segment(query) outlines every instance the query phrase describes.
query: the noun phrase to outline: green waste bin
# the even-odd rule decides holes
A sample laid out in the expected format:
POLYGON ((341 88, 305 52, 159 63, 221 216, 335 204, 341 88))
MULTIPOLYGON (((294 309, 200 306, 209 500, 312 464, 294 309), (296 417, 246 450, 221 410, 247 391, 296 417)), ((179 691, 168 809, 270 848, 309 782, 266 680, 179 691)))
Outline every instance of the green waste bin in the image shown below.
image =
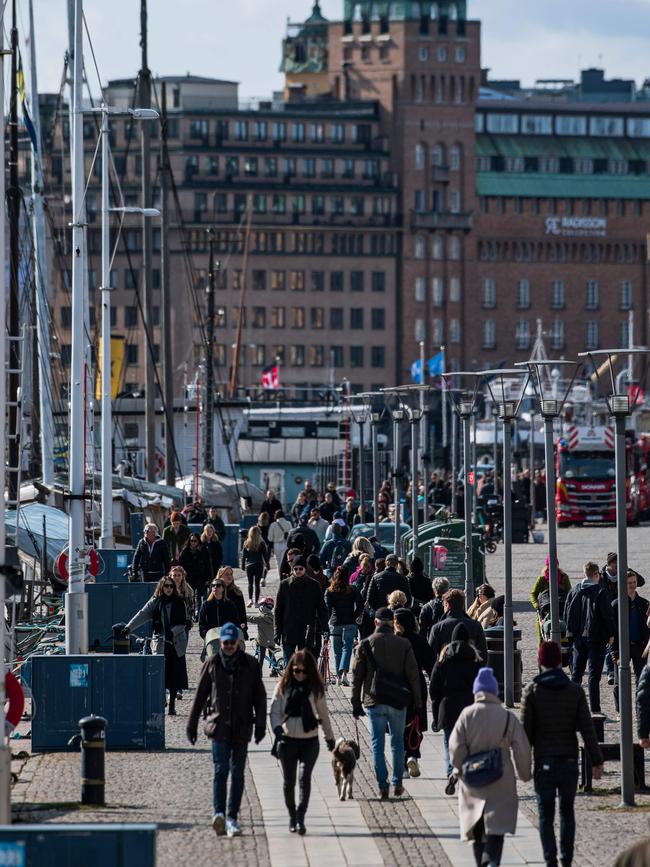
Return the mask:
MULTIPOLYGON (((465 542, 464 535, 460 538, 439 535, 427 543, 426 553, 421 554, 426 567, 430 569, 428 573, 432 580, 437 577, 445 577, 449 580, 451 588, 465 589, 465 542), (447 549, 447 556, 445 566, 439 569, 435 564, 434 553, 436 546, 442 546, 447 549)), ((485 581, 485 559, 482 547, 481 534, 473 532, 472 536, 473 570, 473 582, 475 588, 485 581)), ((473 599, 467 601, 468 606, 472 603, 473 599)))

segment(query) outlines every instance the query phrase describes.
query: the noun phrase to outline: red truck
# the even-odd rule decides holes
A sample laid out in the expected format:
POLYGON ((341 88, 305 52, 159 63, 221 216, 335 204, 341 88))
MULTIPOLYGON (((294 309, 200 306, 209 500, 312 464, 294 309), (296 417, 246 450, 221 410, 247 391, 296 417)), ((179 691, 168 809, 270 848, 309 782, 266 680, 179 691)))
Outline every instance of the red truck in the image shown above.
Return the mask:
MULTIPOLYGON (((614 431, 613 426, 587 426, 571 425, 556 443, 556 518, 559 526, 589 523, 616 523, 614 431)), ((629 524, 636 524, 650 509, 650 439, 644 434, 637 438, 633 430, 626 433, 627 519, 629 524)))

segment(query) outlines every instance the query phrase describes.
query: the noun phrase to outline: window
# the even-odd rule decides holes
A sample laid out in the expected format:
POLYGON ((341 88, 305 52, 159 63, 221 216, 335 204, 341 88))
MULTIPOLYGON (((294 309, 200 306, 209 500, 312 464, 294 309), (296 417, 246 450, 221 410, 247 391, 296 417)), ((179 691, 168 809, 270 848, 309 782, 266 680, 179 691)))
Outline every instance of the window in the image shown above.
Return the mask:
POLYGON ((234 136, 236 141, 244 141, 248 140, 248 121, 238 120, 235 123, 235 131, 234 136))
POLYGON ((620 117, 593 116, 589 118, 589 134, 595 136, 624 136, 624 119, 620 117))
POLYGON ((539 115, 525 114, 520 116, 520 130, 522 134, 549 135, 553 132, 552 115, 539 115))
POLYGON ((424 277, 417 277, 415 281, 415 300, 419 302, 424 302, 426 299, 426 281, 424 277))
POLYGON ((321 160, 321 179, 332 179, 334 176, 334 160, 329 158, 321 160))
POLYGON ((285 307, 272 307, 271 310, 270 324, 272 328, 276 329, 285 327, 285 307))
POLYGON ((273 194, 272 198, 271 209, 273 214, 284 214, 286 211, 286 196, 283 194, 273 194))
POLYGON ((284 344, 276 344, 272 346, 272 357, 277 360, 280 364, 284 363, 285 359, 285 348, 284 344))
POLYGON ((340 144, 344 143, 345 139, 345 128, 343 124, 330 124, 330 141, 333 143, 340 144))
POLYGON ((309 125, 310 137, 312 143, 323 143, 325 139, 324 129, 324 125, 321 123, 312 123, 309 125))
POLYGON ((496 308, 496 281, 492 278, 485 278, 483 286, 483 298, 482 307, 488 309, 496 308))
POLYGON ((343 271, 333 271, 330 275, 330 291, 339 292, 343 291, 343 271))
POLYGON ((371 349, 371 366, 374 368, 385 368, 385 348, 382 346, 372 346, 371 349))
POLYGON ((373 271, 371 277, 371 288, 372 292, 385 292, 386 276, 385 272, 381 271, 373 271))
POLYGON ((124 271, 125 285, 126 290, 135 290, 137 286, 139 279, 139 271, 128 268, 124 271))
POLYGON ((272 138, 273 142, 281 142, 286 140, 286 126, 285 122, 280 121, 272 122, 272 138))
POLYGON ((271 270, 271 290, 278 291, 285 290, 286 286, 286 271, 271 270))
POLYGON ((252 308, 251 327, 259 329, 266 328, 266 308, 264 307, 256 306, 252 308))
POLYGON ((273 157, 266 157, 264 160, 264 169, 265 177, 269 178, 277 176, 278 168, 278 163, 277 158, 273 157))
POLYGON ((599 340, 598 329, 598 322, 591 320, 593 321, 587 321, 586 325, 585 344, 585 349, 590 350, 597 349, 599 340))
POLYGON ((457 46, 455 50, 455 61, 458 63, 464 63, 466 56, 465 48, 462 46, 457 46))
POLYGON ((434 307, 441 307, 444 303, 444 282, 442 278, 438 277, 434 277, 432 281, 432 303, 434 307))
POLYGON ((629 346, 629 320, 625 319, 619 321, 619 346, 624 347, 629 346))
POLYGON ((363 292, 364 288, 364 272, 360 271, 352 271, 350 275, 350 288, 352 292, 363 292))
POLYGON ((565 322, 561 319, 555 319, 553 323, 551 337, 551 348, 555 350, 561 350, 565 348, 565 322))
POLYGON ((234 177, 239 175, 239 158, 235 156, 231 156, 226 158, 225 171, 227 177, 234 177))
POLYGON ((344 210, 344 200, 342 196, 335 195, 330 198, 331 212, 333 214, 343 214, 344 210))
POLYGON ((253 212, 257 214, 265 214, 267 211, 267 196, 264 194, 257 193, 253 195, 253 212))
POLYGON ((528 309, 531 305, 530 285, 528 279, 523 279, 518 281, 517 286, 517 292, 516 305, 518 309, 528 309))
POLYGON ((461 299, 461 283, 459 277, 452 277, 450 281, 449 288, 449 301, 452 303, 460 303, 461 299))
POLYGON ((486 128, 488 133, 518 133, 518 116, 515 114, 504 114, 488 113, 486 117, 486 128))
POLYGON ((303 345, 295 345, 289 347, 289 365, 301 367, 305 365, 305 349, 303 345))
POLYGON ((493 349, 496 345, 496 329, 495 320, 491 319, 486 319, 483 323, 483 348, 488 349, 493 349))
POLYGON ((373 330, 385 330, 385 312, 384 308, 372 308, 371 313, 371 326, 373 330))
POLYGON ((589 280, 586 285, 586 292, 585 309, 590 310, 595 310, 599 308, 599 287, 597 281, 589 280))
POLYGON ((70 306, 66 306, 60 308, 61 325, 66 328, 71 327, 71 323, 72 317, 71 313, 72 309, 70 306))
POLYGON ((461 167, 461 150, 459 146, 453 146, 450 150, 450 163, 449 167, 451 171, 460 171, 461 167))
POLYGON ((352 196, 350 200, 350 214, 357 216, 362 216, 365 211, 365 200, 363 196, 352 196))
POLYGON ((455 260, 459 260, 461 257, 461 242, 460 238, 456 236, 451 236, 449 243, 449 253, 450 259, 455 260))
POLYGON ((266 270, 253 270, 252 275, 252 283, 253 289, 259 291, 266 290, 266 270))
POLYGON ((448 58, 447 47, 443 45, 439 45, 436 52, 437 61, 441 63, 446 63, 448 58))
POLYGON ((244 160, 244 174, 247 176, 257 176, 258 172, 258 159, 255 157, 246 157, 244 160))
POLYGON ((295 158, 284 158, 282 161, 282 172, 285 177, 292 177, 296 175, 296 162, 295 158))
POLYGON ((305 327, 305 307, 290 307, 290 327, 293 328, 301 329, 305 327))
POLYGON ((427 46, 420 46, 418 54, 420 62, 424 62, 428 61, 429 57, 429 50, 427 46))
POLYGON ((292 141, 298 143, 303 143, 305 140, 305 123, 291 123, 291 131, 292 141))
POLYGON ((253 139, 257 141, 264 141, 267 139, 268 131, 268 126, 266 121, 258 120, 253 122, 253 139))
POLYGON ((308 348, 308 362, 310 367, 323 367, 324 363, 324 349, 322 345, 310 345, 308 348))
POLYGON ((551 305, 552 309, 565 309, 565 285, 563 280, 557 280, 552 282, 552 296, 551 305))
POLYGON ((442 344, 444 341, 444 324, 441 318, 436 317, 432 321, 432 342, 435 344, 442 344))
POLYGON ((297 214, 301 214, 305 213, 306 205, 306 200, 304 194, 297 194, 292 196, 292 213, 297 214))
POLYGON ((461 342, 461 329, 460 320, 455 318, 451 318, 449 325, 449 335, 450 343, 454 343, 456 344, 461 342))
POLYGON ((350 346, 350 366, 354 368, 359 368, 364 366, 364 346, 350 346))
POLYGON ((426 192, 423 190, 414 190, 414 207, 415 211, 420 212, 424 212, 426 209, 426 192))
POLYGON ((515 336, 515 345, 517 350, 526 350, 530 348, 530 324, 528 320, 519 320, 516 325, 515 336))
POLYGON ((190 123, 190 138, 195 139, 207 139, 209 132, 209 127, 208 120, 204 119, 202 120, 192 120, 190 123))
POLYGON ((345 159, 341 161, 342 165, 341 172, 341 177, 345 179, 353 179, 355 176, 355 159, 345 159))
POLYGON ((301 270, 295 271, 290 271, 290 289, 293 291, 305 291, 305 272, 301 270))
POLYGON ((135 306, 126 306, 124 309, 124 328, 136 327, 138 320, 138 308, 135 306))
POLYGON ((324 215, 325 211, 325 197, 321 194, 312 196, 311 203, 312 214, 318 216, 324 215))
POLYGON ((253 366, 257 367, 261 367, 265 366, 266 362, 266 345, 253 345, 253 358, 252 362, 253 366))
POLYGON ((415 239, 415 259, 424 259, 426 256, 426 237, 419 235, 415 239))
POLYGON ((119 284, 119 273, 117 269, 112 269, 110 272, 110 289, 117 289, 119 284))
POLYGON ((632 282, 626 280, 620 283, 620 294, 619 309, 624 310, 631 310, 633 305, 632 282))
POLYGON ((351 330, 362 330, 364 327, 364 312, 363 308, 350 308, 350 326, 351 330))
POLYGON ((425 166, 425 153, 426 155, 425 147, 421 144, 417 144, 415 147, 415 166, 416 170, 424 170, 425 166))
POLYGON ((312 307, 310 311, 310 325, 312 329, 322 329, 325 327, 324 318, 324 308, 320 307, 312 307))
POLYGON ((215 312, 215 327, 222 328, 227 327, 227 312, 226 308, 222 307, 218 307, 215 312))
POLYGON ((213 204, 215 213, 226 213, 228 209, 228 199, 227 194, 223 193, 215 193, 213 200, 213 204))
POLYGON ((307 158, 302 160, 302 171, 303 177, 308 178, 314 178, 316 174, 316 163, 315 159, 311 158, 307 158))
POLYGON ((138 364, 139 350, 138 344, 126 343, 126 364, 130 366, 138 364))
POLYGON ((330 308, 330 329, 343 329, 343 308, 340 307, 330 308))
POLYGON ((461 207, 461 195, 459 190, 451 190, 450 195, 450 211, 453 213, 460 213, 461 207))
POLYGON ((444 258, 444 241, 442 235, 435 235, 433 239, 432 252, 432 259, 439 261, 444 258))
POLYGON ((558 115, 555 120, 556 134, 561 135, 571 135, 584 136, 587 132, 587 118, 584 116, 558 115))

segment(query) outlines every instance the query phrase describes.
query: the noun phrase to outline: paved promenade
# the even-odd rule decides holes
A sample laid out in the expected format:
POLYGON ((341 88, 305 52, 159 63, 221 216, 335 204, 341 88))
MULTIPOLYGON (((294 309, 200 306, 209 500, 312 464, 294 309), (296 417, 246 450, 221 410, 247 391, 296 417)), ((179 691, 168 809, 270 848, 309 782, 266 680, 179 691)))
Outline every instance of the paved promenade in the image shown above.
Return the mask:
MULTIPOLYGON (((178 705, 179 716, 166 719, 167 750, 163 753, 107 753, 107 808, 79 810, 79 754, 49 754, 15 760, 14 769, 19 775, 12 794, 16 822, 154 822, 158 824, 158 865, 173 867, 185 856, 197 867, 228 858, 230 864, 278 867, 416 865, 467 867, 473 863, 470 847, 458 840, 457 799, 445 796, 441 736, 428 731, 424 739, 421 778, 405 780, 406 796, 386 803, 378 799, 371 759, 369 735, 363 719, 357 728, 362 754, 356 777, 355 800, 341 804, 336 798, 329 758, 323 742, 315 773, 305 838, 289 834, 279 766, 270 754, 271 735, 258 746, 251 745, 245 798, 242 811, 243 837, 235 839, 216 838, 210 827, 212 774, 211 747, 202 735, 194 748, 184 739, 190 696, 200 670, 198 634, 193 630, 188 657, 190 691, 178 705)), ((650 796, 638 796, 636 809, 618 810, 618 767, 612 763, 592 796, 578 795, 576 867, 612 864, 615 854, 646 833, 650 796)), ((516 618, 523 631, 524 680, 534 675, 534 617, 526 602, 533 579, 544 563, 545 549, 540 545, 516 546, 514 557, 516 618)), ((506 841, 503 865, 543 865, 531 784, 520 786, 520 805, 517 836, 506 841)), ((584 559, 602 559, 614 546, 614 529, 567 530, 560 533, 560 563, 574 580, 584 559)), ((356 736, 354 721, 350 714, 349 689, 332 686, 327 693, 336 734, 356 736)), ((649 528, 630 530, 630 563, 650 576, 649 528)), ((502 550, 488 558, 488 574, 498 589, 500 585, 502 550)), ((610 718, 614 716, 611 690, 602 679, 603 705, 610 718)), ((14 756, 24 749, 29 754, 29 740, 12 741, 14 756)), ((607 740, 616 740, 616 722, 607 723, 607 740)), ((276 682, 266 679, 269 701, 276 682)), ((22 723, 21 729, 28 732, 30 723, 22 723)), ((276 592, 273 579, 267 590, 276 592)))

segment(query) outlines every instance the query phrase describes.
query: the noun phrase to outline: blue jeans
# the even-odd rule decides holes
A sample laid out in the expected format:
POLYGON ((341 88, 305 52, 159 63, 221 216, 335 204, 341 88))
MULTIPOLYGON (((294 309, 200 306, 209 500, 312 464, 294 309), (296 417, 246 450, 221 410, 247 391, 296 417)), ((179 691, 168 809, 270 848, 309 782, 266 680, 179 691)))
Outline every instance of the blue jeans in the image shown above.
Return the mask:
POLYGON ((546 865, 557 865, 557 847, 554 829, 555 799, 559 794, 560 830, 560 857, 562 864, 570 865, 573 859, 575 831, 574 803, 578 780, 578 759, 563 757, 547 757, 535 762, 534 781, 539 818, 539 831, 546 865))
POLYGON ((336 671, 338 674, 342 671, 348 672, 350 668, 353 646, 357 631, 357 624, 340 626, 334 626, 329 629, 333 640, 333 647, 335 659, 336 671))
POLYGON ((226 814, 226 804, 227 782, 230 773, 230 789, 227 808, 227 819, 237 819, 244 789, 244 775, 247 755, 248 745, 233 745, 229 742, 214 740, 212 746, 214 769, 213 794, 213 803, 214 813, 226 814))
POLYGON ((371 726, 371 745, 377 781, 380 790, 388 789, 388 772, 385 759, 385 738, 387 725, 390 730, 392 757, 392 782, 394 786, 402 785, 404 769, 404 731, 406 716, 406 708, 396 709, 388 705, 376 705, 366 710, 371 726))
POLYGON ((590 709, 592 713, 601 712, 600 689, 600 681, 602 674, 607 645, 604 640, 594 641, 584 638, 576 638, 573 645, 572 656, 572 674, 571 678, 574 683, 581 684, 586 667, 589 661, 588 688, 590 709))

